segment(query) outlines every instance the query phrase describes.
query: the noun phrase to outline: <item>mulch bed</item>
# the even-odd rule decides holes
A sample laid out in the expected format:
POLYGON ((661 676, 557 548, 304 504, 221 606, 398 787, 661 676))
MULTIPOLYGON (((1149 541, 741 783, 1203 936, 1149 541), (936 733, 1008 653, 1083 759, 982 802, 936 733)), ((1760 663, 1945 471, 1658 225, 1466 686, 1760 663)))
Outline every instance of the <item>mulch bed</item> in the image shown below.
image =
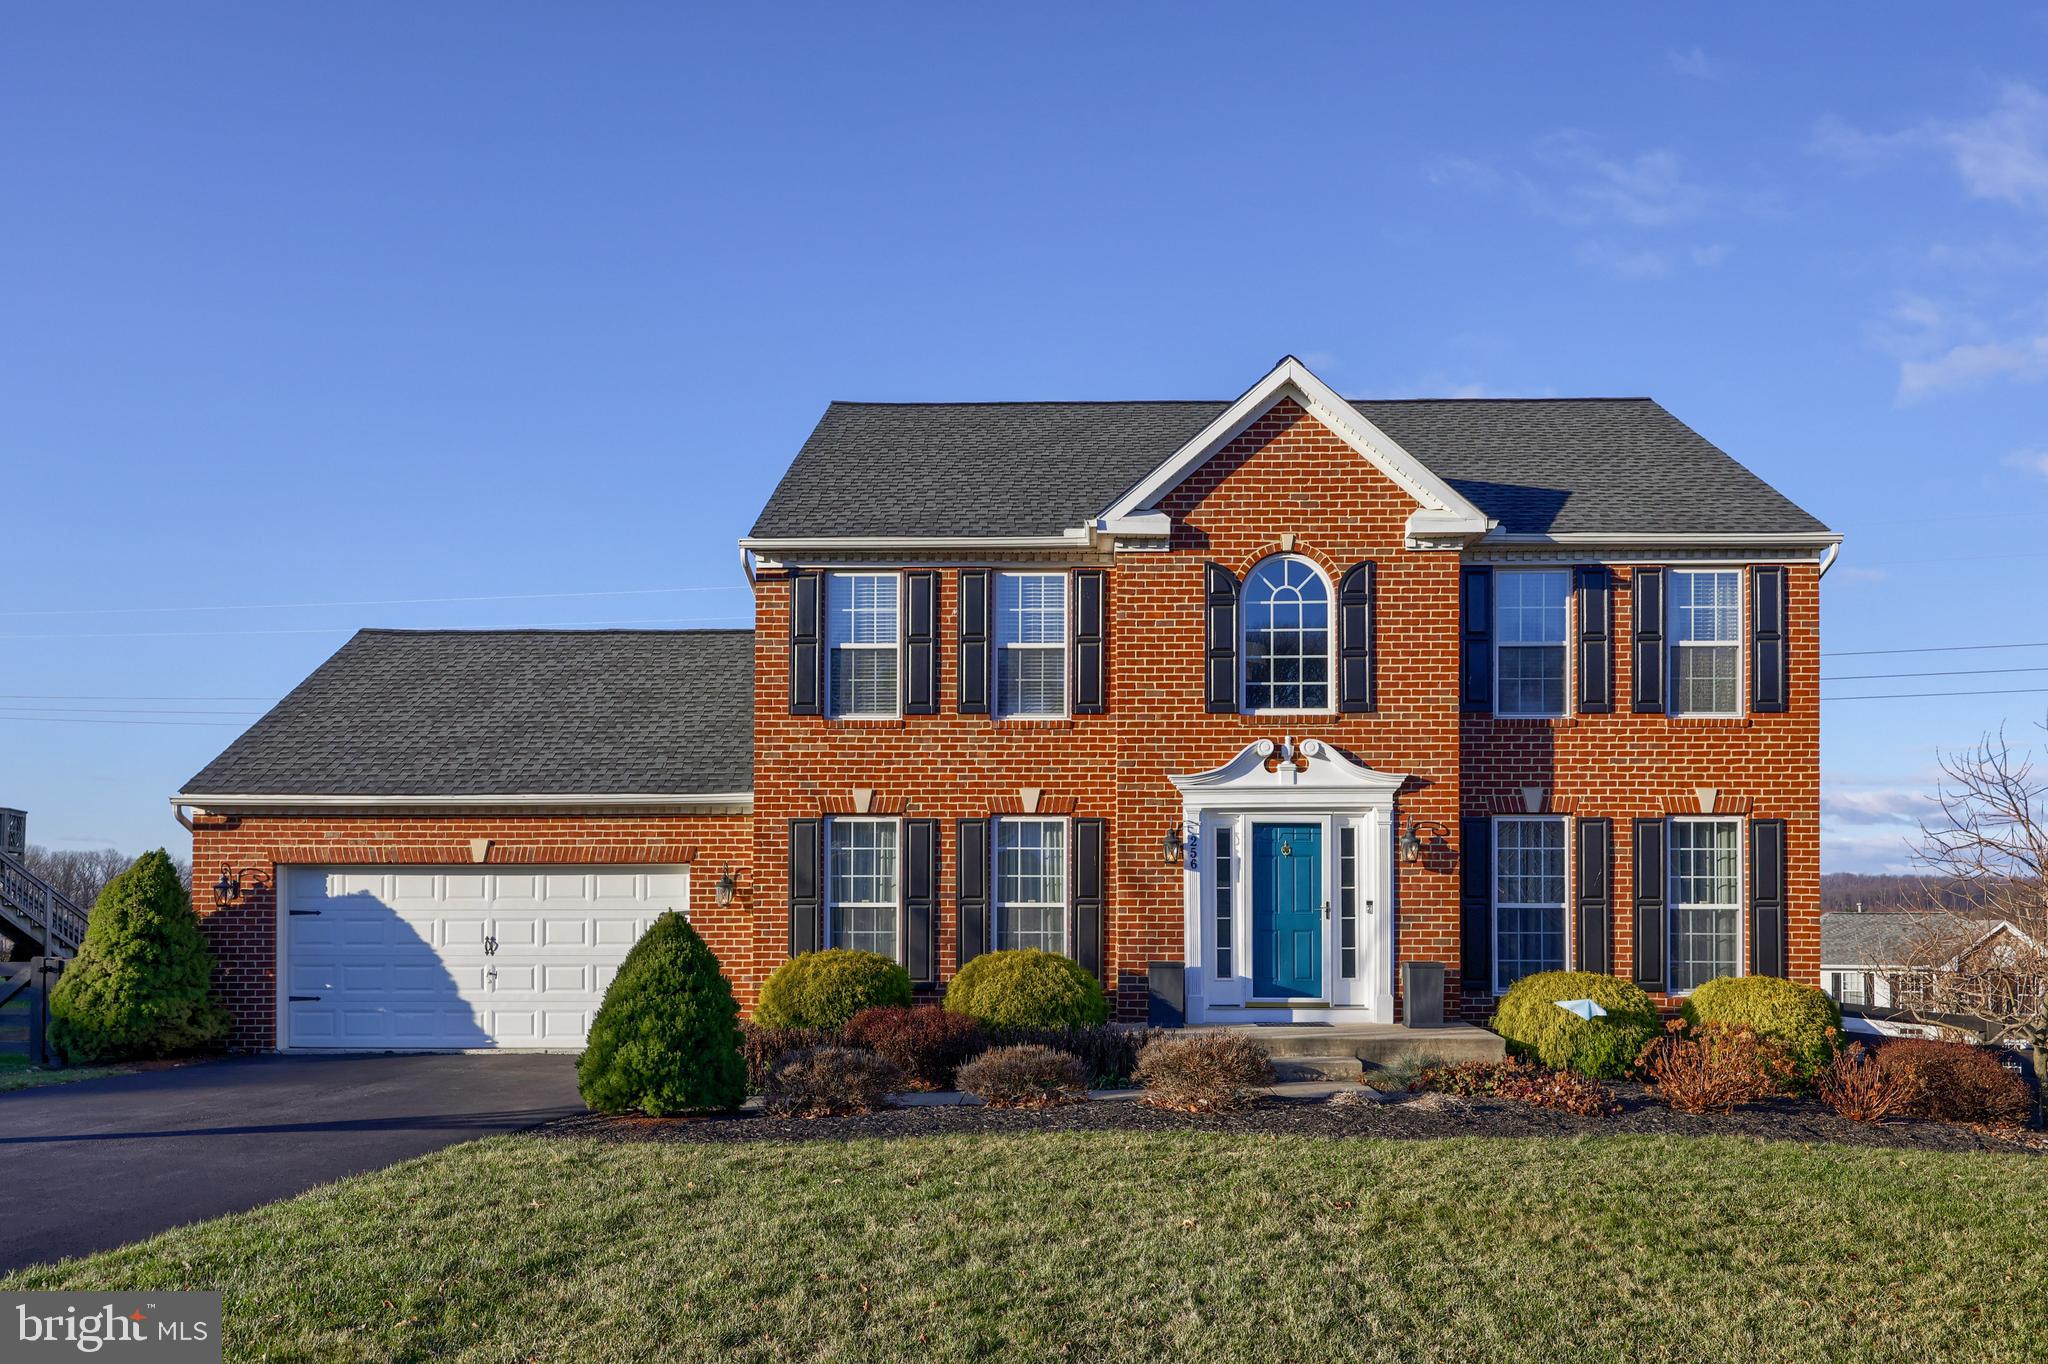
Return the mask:
POLYGON ((845 1118, 781 1119, 755 1113, 671 1119, 584 1114, 538 1128, 539 1136, 631 1142, 845 1141, 858 1139, 1080 1131, 1194 1132, 1406 1139, 1461 1137, 1530 1138, 1632 1133, 1684 1136, 1740 1136, 1763 1140, 1907 1149, 2048 1154, 2048 1132, 1991 1130, 1922 1121, 1871 1124, 1852 1122, 1813 1102, 1783 1099, 1744 1107, 1731 1114, 1694 1116, 1674 1112, 1648 1096, 1640 1085, 1616 1085, 1624 1113, 1610 1118, 1587 1118, 1507 1101, 1418 1094, 1393 1103, 1262 1098, 1254 1108, 1236 1114, 1192 1115, 1163 1111, 1132 1101, 1094 1102, 1048 1110, 995 1110, 977 1106, 923 1106, 845 1118))

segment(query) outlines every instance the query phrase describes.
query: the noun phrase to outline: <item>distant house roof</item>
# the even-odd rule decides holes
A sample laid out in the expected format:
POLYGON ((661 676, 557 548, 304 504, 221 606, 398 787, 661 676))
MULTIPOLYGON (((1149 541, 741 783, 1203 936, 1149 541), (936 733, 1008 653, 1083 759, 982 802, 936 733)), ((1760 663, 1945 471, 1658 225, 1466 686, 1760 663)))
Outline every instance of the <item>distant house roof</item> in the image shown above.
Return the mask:
MULTIPOLYGON (((1228 401, 1126 402, 896 403, 831 403, 762 511, 751 533, 753 538, 1051 536, 1091 521, 1228 409, 1228 401)), ((1350 400, 1352 407, 1511 534, 1826 534, 1827 527, 1648 398, 1350 400)))
POLYGON ((367 631, 361 631, 184 786, 187 796, 452 797, 476 796, 705 795, 749 792, 752 778, 753 631, 688 631, 367 631))
POLYGON ((1935 940, 1959 948, 1991 930, 1999 921, 1943 911, 1896 911, 1862 912, 1833 911, 1821 914, 1821 966, 1893 966, 1909 962, 1918 947, 1935 940))

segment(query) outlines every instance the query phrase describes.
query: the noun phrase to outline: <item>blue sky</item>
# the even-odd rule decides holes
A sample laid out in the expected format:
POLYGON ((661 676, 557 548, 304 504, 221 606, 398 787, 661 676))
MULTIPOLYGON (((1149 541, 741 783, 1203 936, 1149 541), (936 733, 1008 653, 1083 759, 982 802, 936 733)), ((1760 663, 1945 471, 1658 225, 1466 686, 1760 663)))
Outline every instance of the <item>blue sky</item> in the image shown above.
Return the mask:
MULTIPOLYGON (((1852 25, 1829 7, 1292 7, 1162 5, 729 7, 393 4, 15 6, 0 54, 0 467, 7 590, 0 602, 0 803, 27 806, 35 842, 181 847, 164 797, 359 626, 746 622, 735 542, 828 399, 1231 397, 1290 351, 1351 395, 1650 394, 1850 537, 1824 588, 1829 651, 2048 641, 2040 578, 2048 563, 2048 10, 1861 6, 1852 25)), ((1830 702, 1824 747, 1829 869, 1898 867, 1937 755, 2003 723, 2032 738, 2048 694, 1830 702)), ((2048 688, 2048 647, 1826 659, 1829 675, 2005 668, 2033 671, 1830 683, 1825 693, 2048 688)))

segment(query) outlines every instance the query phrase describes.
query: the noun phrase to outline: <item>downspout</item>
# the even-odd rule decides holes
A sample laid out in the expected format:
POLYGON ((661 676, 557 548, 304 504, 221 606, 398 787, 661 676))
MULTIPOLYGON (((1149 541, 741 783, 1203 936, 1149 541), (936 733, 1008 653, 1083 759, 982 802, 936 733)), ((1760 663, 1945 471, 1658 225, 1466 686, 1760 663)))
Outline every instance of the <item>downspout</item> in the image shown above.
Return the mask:
POLYGON ((197 833, 192 820, 186 812, 186 806, 174 799, 171 803, 175 820, 189 833, 197 833))
POLYGON ((739 548, 743 574, 750 588, 757 586, 754 559, 751 551, 743 545, 739 548))
POLYGON ((1829 569, 1839 554, 1842 543, 1838 540, 1827 548, 1820 563, 1817 577, 1824 578, 1829 569))

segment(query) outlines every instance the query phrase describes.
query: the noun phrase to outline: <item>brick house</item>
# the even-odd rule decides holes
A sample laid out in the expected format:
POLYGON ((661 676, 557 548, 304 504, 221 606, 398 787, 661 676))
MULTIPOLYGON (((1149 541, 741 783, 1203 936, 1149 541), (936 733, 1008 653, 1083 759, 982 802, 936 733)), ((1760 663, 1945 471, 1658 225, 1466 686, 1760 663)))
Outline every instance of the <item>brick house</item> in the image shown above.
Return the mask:
POLYGON ((655 913, 688 908, 745 1000, 790 952, 843 944, 890 953, 934 994, 968 956, 1011 945, 1066 951, 1103 978, 1125 1020, 1168 1006, 1196 1021, 1402 1021, 1402 963, 1443 963, 1448 1012, 1479 1020, 1519 974, 1567 965, 1631 977, 1665 1003, 1712 975, 1762 971, 1818 981, 1818 584, 1841 538, 1648 399, 1346 401, 1290 357, 1235 401, 831 405, 744 540, 757 611, 754 632, 381 632, 361 633, 172 798, 191 811, 200 899, 244 1046, 578 1045, 617 958, 655 913))

